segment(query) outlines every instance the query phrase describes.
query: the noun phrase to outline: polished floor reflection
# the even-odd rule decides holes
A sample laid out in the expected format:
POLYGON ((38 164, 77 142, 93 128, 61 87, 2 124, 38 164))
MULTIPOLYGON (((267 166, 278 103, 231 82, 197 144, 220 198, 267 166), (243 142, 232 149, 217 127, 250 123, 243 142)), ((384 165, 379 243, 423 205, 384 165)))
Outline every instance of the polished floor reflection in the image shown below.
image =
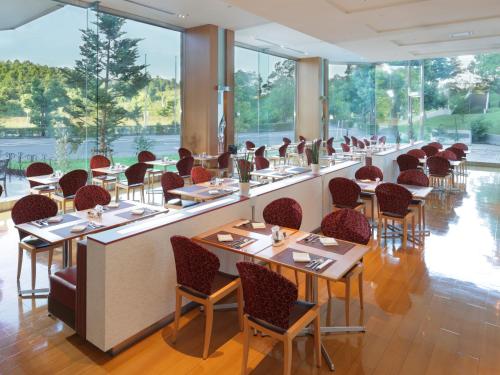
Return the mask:
MULTIPOLYGON (((427 222, 432 234, 425 239, 425 248, 400 250, 398 242, 382 242, 382 248, 374 249, 366 259, 365 284, 365 309, 361 315, 356 290, 352 291, 351 322, 363 320, 367 328, 366 334, 328 336, 323 340, 335 363, 338 374, 500 374, 500 169, 473 169, 468 174, 466 192, 434 193, 427 205, 427 222)), ((47 316, 46 299, 18 299, 16 291, 17 234, 4 213, 0 220, 0 374, 76 373, 239 374, 242 345, 235 312, 216 312, 210 358, 204 362, 201 358, 204 317, 196 310, 185 316, 175 347, 170 340, 171 327, 166 327, 114 358, 100 352, 77 337, 63 324, 47 316)), ((249 364, 255 374, 280 374, 282 370, 282 348, 269 338, 256 338, 252 340, 249 364)), ((301 337, 294 343, 293 370, 296 374, 329 374, 326 365, 317 370, 313 365, 312 341, 301 337)), ((335 296, 328 304, 326 288, 322 288, 324 314, 329 321, 340 325, 344 324, 344 286, 340 284, 333 287, 335 296)), ((37 287, 47 286, 46 256, 40 255, 37 287)), ((21 286, 28 286, 30 281, 28 262, 25 258, 21 286)), ((61 264, 61 257, 59 253, 54 261, 53 272, 61 264)))

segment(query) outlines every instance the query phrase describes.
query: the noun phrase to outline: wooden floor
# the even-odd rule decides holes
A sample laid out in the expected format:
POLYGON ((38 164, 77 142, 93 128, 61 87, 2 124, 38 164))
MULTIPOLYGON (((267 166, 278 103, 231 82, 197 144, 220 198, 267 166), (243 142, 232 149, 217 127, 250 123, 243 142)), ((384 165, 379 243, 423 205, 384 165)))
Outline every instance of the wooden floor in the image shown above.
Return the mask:
MULTIPOLYGON (((324 338, 324 342, 336 365, 336 374, 465 374, 500 374, 500 170, 470 170, 466 192, 434 196, 427 209, 427 216, 431 234, 426 240, 425 249, 400 250, 390 242, 385 246, 373 250, 366 259, 364 316, 360 316, 357 292, 353 291, 351 321, 363 320, 368 330, 363 334, 339 335, 324 338)), ((5 214, 0 220, 3 230, 0 234, 0 374, 93 374, 110 373, 153 374, 239 374, 243 339, 238 331, 235 311, 216 312, 210 358, 205 361, 201 360, 204 317, 197 311, 191 311, 183 320, 183 326, 175 346, 170 342, 171 328, 166 327, 114 358, 100 352, 74 335, 64 324, 47 316, 47 299, 18 299, 16 292, 17 234, 5 214)), ((256 338, 251 341, 250 364, 254 374, 281 374, 282 347, 268 338, 256 338)), ((330 374, 325 365, 320 369, 314 368, 311 338, 298 338, 294 344, 293 361, 293 374, 330 374)), ((323 308, 331 322, 343 325, 343 288, 340 283, 334 289, 335 296, 328 304, 326 289, 322 283, 323 308)), ((41 256, 38 264, 39 288, 47 285, 46 256, 41 256)), ((25 259, 22 281, 23 288, 29 287, 29 262, 25 259)), ((53 271, 60 265, 61 257, 58 253, 53 271)))

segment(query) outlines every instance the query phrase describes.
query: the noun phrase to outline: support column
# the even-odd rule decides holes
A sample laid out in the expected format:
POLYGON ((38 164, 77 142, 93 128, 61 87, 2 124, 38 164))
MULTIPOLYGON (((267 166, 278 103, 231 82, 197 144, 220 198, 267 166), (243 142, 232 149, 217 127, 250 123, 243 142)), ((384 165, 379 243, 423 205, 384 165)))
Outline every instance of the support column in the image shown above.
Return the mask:
POLYGON ((235 64, 234 55, 235 48, 234 43, 234 31, 225 29, 225 84, 228 89, 229 90, 224 92, 224 115, 226 120, 225 141, 225 150, 227 150, 227 145, 235 145, 235 132, 234 109, 234 92, 235 88, 234 73, 234 68, 235 64))
POLYGON ((324 105, 325 97, 324 92, 325 88, 324 81, 324 60, 318 57, 314 58, 307 58, 298 60, 297 65, 297 83, 296 128, 296 138, 301 135, 308 139, 323 138, 323 127, 324 116, 328 117, 328 114, 324 114, 324 105))

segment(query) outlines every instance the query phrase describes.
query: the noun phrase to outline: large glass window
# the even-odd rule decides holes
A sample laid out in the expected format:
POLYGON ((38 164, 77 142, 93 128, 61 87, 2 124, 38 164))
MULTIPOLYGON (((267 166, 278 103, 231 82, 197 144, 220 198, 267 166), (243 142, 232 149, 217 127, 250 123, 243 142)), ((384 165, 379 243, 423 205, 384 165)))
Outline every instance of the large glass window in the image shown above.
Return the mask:
POLYGON ((296 81, 295 77, 296 67, 295 61, 243 48, 235 47, 235 115, 236 143, 240 145, 249 139, 258 144, 280 144, 284 136, 294 139, 295 123, 295 111, 296 81))
POLYGON ((94 153, 103 153, 117 162, 130 165, 136 161, 136 155, 139 150, 151 150, 159 156, 175 155, 180 142, 181 95, 180 88, 180 76, 181 34, 177 32, 104 13, 95 8, 86 9, 72 6, 65 6, 14 30, 0 31, 0 140, 0 159, 9 159, 9 185, 7 191, 9 195, 25 194, 28 186, 22 175, 27 165, 34 161, 43 161, 52 165, 55 170, 65 171, 77 168, 88 169, 88 160, 94 153))

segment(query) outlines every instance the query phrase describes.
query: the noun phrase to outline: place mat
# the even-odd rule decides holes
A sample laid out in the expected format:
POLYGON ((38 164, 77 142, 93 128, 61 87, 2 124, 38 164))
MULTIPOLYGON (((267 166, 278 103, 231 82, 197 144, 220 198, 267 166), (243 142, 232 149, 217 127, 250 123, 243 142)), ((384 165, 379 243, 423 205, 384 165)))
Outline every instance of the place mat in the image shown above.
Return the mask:
POLYGON ((211 194, 210 195, 209 190, 197 193, 197 195, 201 196, 202 197, 206 197, 217 198, 222 196, 231 194, 235 191, 231 190, 232 191, 225 191, 222 189, 209 189, 212 190, 218 190, 218 193, 216 194, 211 194))
MULTIPOLYGON (((160 211, 156 211, 151 209, 145 208, 144 213, 140 215, 136 214, 133 214, 132 211, 137 208, 133 208, 135 209, 128 210, 122 213, 117 214, 116 216, 119 217, 129 220, 135 220, 143 217, 152 215, 160 213, 160 211)), ((137 207, 138 210, 142 207, 137 207)))
POLYGON ((39 221, 46 223, 46 225, 44 225, 40 226, 32 222, 30 223, 33 225, 39 228, 47 228, 66 223, 71 222, 77 220, 81 219, 80 218, 72 215, 67 214, 62 216, 62 221, 55 223, 51 223, 47 222, 47 219, 41 220, 39 221))
MULTIPOLYGON (((72 227, 71 225, 66 227, 57 229, 52 231, 51 232, 63 238, 70 238, 82 236, 92 232, 96 232, 101 230, 105 230, 107 228, 104 226, 99 228, 95 228, 88 226, 87 227, 84 231, 78 232, 71 232, 72 227)), ((77 224, 79 225, 88 225, 88 221, 77 224)))
POLYGON ((266 224, 266 228, 260 229, 254 229, 251 222, 248 223, 240 225, 235 225, 233 228, 239 229, 264 235, 271 235, 273 225, 269 224, 266 224))
POLYGON ((348 242, 340 240, 336 240, 339 245, 326 246, 322 245, 318 238, 317 240, 309 242, 305 242, 305 238, 296 243, 306 246, 311 247, 318 249, 335 253, 341 255, 343 255, 356 246, 355 244, 348 242))
POLYGON ((234 241, 246 239, 246 240, 250 240, 250 242, 245 244, 244 248, 243 249, 249 245, 250 244, 257 241, 257 240, 250 237, 245 236, 232 233, 225 231, 221 231, 210 235, 203 238, 201 238, 205 241, 224 246, 233 248, 235 247, 229 246, 231 242, 222 242, 218 241, 218 235, 231 235, 234 241))
MULTIPOLYGON (((303 270, 307 272, 314 272, 320 274, 327 270, 329 267, 335 263, 335 260, 331 263, 318 271, 314 271, 309 268, 305 267, 308 263, 304 262, 295 262, 293 259, 293 252, 308 253, 306 252, 300 250, 289 248, 284 249, 284 250, 270 258, 271 260, 292 266, 303 270)), ((320 256, 310 253, 309 254, 311 261, 322 258, 323 259, 332 259, 331 257, 320 256)))
POLYGON ((105 206, 105 211, 109 211, 118 210, 135 206, 135 204, 129 202, 119 201, 119 207, 111 207, 105 206))
POLYGON ((185 186, 181 188, 175 189, 182 192, 186 192, 188 193, 195 192, 201 190, 206 189, 208 188, 204 186, 192 185, 188 185, 190 186, 185 186))
POLYGON ((302 173, 309 172, 310 170, 309 168, 299 167, 295 167, 287 169, 287 172, 296 173, 302 173))

